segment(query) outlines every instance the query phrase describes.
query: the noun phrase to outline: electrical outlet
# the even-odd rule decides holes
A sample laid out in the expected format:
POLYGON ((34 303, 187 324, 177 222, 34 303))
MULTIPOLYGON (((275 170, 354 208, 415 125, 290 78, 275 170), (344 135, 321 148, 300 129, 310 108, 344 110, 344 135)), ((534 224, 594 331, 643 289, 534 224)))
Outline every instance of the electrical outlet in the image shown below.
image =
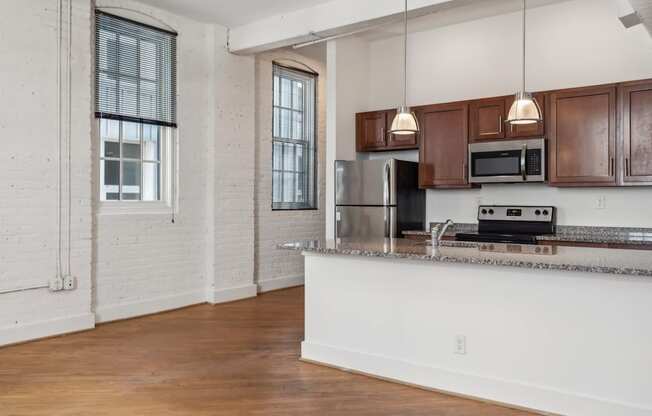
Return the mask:
POLYGON ((459 335, 455 337, 455 345, 454 350, 455 354, 462 355, 466 355, 467 352, 466 347, 466 337, 462 335, 459 335))
POLYGON ((63 290, 64 284, 63 280, 62 278, 57 276, 49 280, 48 285, 49 285, 49 289, 51 292, 55 292, 63 290))
POLYGON ((606 196, 599 196, 596 200, 596 209, 601 210, 607 209, 606 208, 606 196))
POLYGON ((70 291, 75 290, 77 286, 77 281, 75 277, 71 276, 65 276, 63 280, 63 290, 70 291))

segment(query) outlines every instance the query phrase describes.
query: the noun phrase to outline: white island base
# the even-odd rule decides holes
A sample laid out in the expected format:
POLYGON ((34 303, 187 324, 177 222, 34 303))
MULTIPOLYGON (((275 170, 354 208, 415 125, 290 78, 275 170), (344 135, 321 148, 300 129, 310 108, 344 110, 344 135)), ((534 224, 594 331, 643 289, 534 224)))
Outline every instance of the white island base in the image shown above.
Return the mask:
POLYGON ((652 279, 581 272, 543 270, 481 265, 437 263, 425 261, 325 254, 305 252, 305 340, 302 345, 302 359, 440 391, 477 398, 545 413, 579 416, 652 416, 652 279))

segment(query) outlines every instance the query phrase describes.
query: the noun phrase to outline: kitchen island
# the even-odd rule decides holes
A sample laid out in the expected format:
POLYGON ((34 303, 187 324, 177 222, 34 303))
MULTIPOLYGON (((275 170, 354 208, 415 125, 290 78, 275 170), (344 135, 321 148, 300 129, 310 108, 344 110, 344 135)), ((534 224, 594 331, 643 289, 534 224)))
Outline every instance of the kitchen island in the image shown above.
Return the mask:
POLYGON ((649 251, 443 242, 438 249, 422 242, 400 239, 373 239, 365 241, 305 241, 283 244, 279 248, 304 252, 306 287, 305 312, 305 339, 302 345, 302 359, 412 385, 549 413, 569 415, 652 415, 652 256, 649 251))

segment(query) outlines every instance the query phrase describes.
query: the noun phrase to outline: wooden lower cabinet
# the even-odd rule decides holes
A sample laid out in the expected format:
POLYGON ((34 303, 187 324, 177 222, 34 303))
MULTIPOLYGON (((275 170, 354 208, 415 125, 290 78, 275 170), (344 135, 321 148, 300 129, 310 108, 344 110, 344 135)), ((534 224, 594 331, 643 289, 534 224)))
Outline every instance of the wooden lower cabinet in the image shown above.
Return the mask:
POLYGON ((626 84, 620 87, 619 94, 621 129, 622 141, 620 163, 622 170, 622 183, 626 185, 640 185, 645 184, 652 185, 652 81, 626 84))
POLYGON ((554 92, 549 95, 548 133, 549 139, 549 177, 551 186, 616 186, 616 85, 603 86, 577 89, 554 92))
POLYGON ((419 175, 419 183, 422 188, 451 188, 468 187, 467 163, 468 155, 468 122, 469 104, 465 102, 428 106, 419 109, 417 114, 421 125, 421 137, 419 175))

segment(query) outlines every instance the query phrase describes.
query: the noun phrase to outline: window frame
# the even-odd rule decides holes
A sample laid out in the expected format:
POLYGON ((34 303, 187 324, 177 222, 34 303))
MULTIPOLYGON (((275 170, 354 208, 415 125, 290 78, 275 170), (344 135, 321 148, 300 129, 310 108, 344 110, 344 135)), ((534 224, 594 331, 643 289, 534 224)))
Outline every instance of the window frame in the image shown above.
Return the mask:
MULTIPOLYGON (((272 183, 271 192, 271 211, 319 211, 318 166, 318 99, 317 95, 318 89, 318 74, 291 67, 287 67, 273 61, 272 80, 272 95, 271 99, 272 107, 272 119, 271 134, 272 138, 271 167, 271 179, 272 183), (306 85, 305 78, 310 78, 313 90, 310 102, 312 115, 312 140, 276 137, 274 117, 275 110, 279 108, 279 121, 280 119, 280 110, 289 110, 291 114, 301 111, 305 134, 307 107, 309 92, 304 90, 304 109, 300 111, 294 109, 291 102, 290 108, 282 106, 280 101, 281 97, 280 92, 278 106, 274 101, 275 95, 274 80, 275 76, 279 76, 279 87, 282 83, 280 79, 288 79, 292 81, 302 81, 306 85), (283 174, 289 172, 282 168, 278 171, 274 166, 276 150, 276 144, 281 144, 282 148, 284 144, 302 145, 305 154, 311 157, 305 157, 305 162, 302 174, 307 178, 305 187, 309 196, 307 202, 274 202, 274 177, 276 172, 280 173, 282 183, 283 174), (282 77, 282 73, 289 74, 295 73, 298 78, 282 77)), ((293 118, 290 116, 290 137, 292 137, 294 124, 293 118)), ((290 93, 291 101, 294 101, 294 94, 290 93)), ((299 171, 295 170, 291 172, 298 176, 299 171)), ((283 191, 281 187, 281 196, 283 191)))
MULTIPOLYGON (((113 215, 131 213, 163 214, 168 215, 174 213, 176 204, 174 190, 176 186, 176 143, 177 129, 169 127, 159 126, 160 130, 160 174, 159 181, 160 193, 158 201, 129 200, 100 200, 104 185, 101 175, 101 163, 107 159, 101 155, 102 140, 100 127, 101 119, 97 119, 94 124, 95 136, 97 140, 97 155, 98 166, 96 170, 97 180, 96 193, 98 201, 100 215, 113 215)), ((141 146, 141 195, 142 189, 143 150, 141 146)), ((107 158, 111 160, 120 160, 120 174, 122 182, 122 157, 118 158, 107 158)), ((140 127, 142 135, 143 123, 137 123, 140 127)), ((120 148, 122 156, 121 138, 120 140, 120 148)))
MULTIPOLYGON (((138 104, 142 96, 140 89, 143 82, 152 82, 157 84, 157 92, 162 87, 158 84, 164 79, 163 71, 171 76, 172 88, 171 114, 172 120, 168 121, 98 112, 98 97, 94 97, 95 105, 95 123, 92 124, 94 159, 98 163, 93 173, 97 185, 93 187, 95 192, 94 198, 98 207, 98 215, 149 214, 174 215, 178 206, 178 194, 177 190, 178 178, 177 160, 178 144, 178 127, 176 121, 178 107, 176 97, 178 93, 177 86, 178 58, 176 41, 177 33, 124 17, 118 14, 110 14, 96 9, 94 14, 102 14, 149 29, 162 32, 175 37, 171 46, 170 68, 158 67, 155 71, 156 76, 154 80, 140 74, 141 64, 136 63, 137 75, 122 73, 119 68, 120 40, 121 33, 116 32, 116 66, 115 71, 100 69, 98 65, 100 50, 95 46, 93 50, 94 91, 98 94, 97 87, 101 73, 116 80, 116 94, 119 94, 118 81, 121 77, 135 80, 137 88, 136 99, 138 104), (145 158, 143 127, 150 125, 159 129, 159 193, 159 199, 155 201, 131 200, 122 199, 122 187, 124 163, 132 160, 140 164, 140 195, 142 199, 144 171, 147 163, 156 163, 145 158), (102 200, 104 181, 102 174, 104 160, 114 160, 120 162, 120 200, 102 200), (105 157, 102 153, 102 139, 101 124, 103 120, 119 123, 119 142, 120 158, 105 157), (140 140, 140 158, 125 158, 123 152, 123 130, 122 123, 133 123, 138 124, 140 140)), ((141 40, 136 38, 136 54, 140 60, 141 40)), ((163 95, 158 95, 156 103, 157 109, 163 105, 163 95)), ((151 41, 158 52, 162 45, 151 41)), ((121 98, 116 95, 116 106, 121 98)), ((93 45, 97 46, 97 37, 93 45)), ((96 38, 98 32, 94 30, 96 38)))

